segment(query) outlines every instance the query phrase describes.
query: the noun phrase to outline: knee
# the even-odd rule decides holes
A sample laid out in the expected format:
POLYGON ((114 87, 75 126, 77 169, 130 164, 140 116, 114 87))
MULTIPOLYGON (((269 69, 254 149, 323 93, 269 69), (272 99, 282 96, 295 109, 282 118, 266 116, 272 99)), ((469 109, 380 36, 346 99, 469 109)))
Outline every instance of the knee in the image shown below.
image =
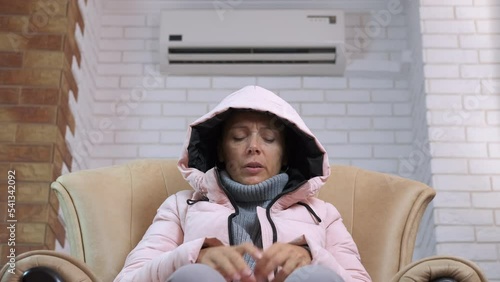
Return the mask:
POLYGON ((182 267, 178 269, 168 278, 166 282, 179 282, 200 281, 201 278, 204 281, 224 282, 226 281, 221 274, 214 269, 204 264, 189 264, 182 267))
POLYGON ((322 282, 344 282, 344 280, 334 271, 326 267, 319 265, 308 265, 303 267, 299 268, 292 272, 286 280, 286 282, 303 282, 307 281, 322 282))

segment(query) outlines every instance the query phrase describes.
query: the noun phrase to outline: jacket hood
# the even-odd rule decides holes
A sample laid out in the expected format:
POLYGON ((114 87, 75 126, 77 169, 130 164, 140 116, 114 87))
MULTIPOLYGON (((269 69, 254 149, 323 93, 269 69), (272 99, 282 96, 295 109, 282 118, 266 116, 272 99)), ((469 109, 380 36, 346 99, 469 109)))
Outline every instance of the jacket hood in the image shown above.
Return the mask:
POLYGON ((208 171, 217 167, 217 143, 220 137, 223 122, 233 110, 253 110, 272 114, 281 120, 285 127, 286 146, 289 180, 290 187, 295 183, 304 183, 309 184, 307 193, 308 197, 316 193, 329 176, 330 170, 326 151, 292 106, 274 93, 259 86, 246 86, 223 99, 216 107, 192 123, 188 129, 187 137, 183 147, 181 157, 178 163, 179 168, 184 177, 196 191, 204 194, 208 192, 206 187, 208 182, 214 183, 213 175, 208 175, 208 171))

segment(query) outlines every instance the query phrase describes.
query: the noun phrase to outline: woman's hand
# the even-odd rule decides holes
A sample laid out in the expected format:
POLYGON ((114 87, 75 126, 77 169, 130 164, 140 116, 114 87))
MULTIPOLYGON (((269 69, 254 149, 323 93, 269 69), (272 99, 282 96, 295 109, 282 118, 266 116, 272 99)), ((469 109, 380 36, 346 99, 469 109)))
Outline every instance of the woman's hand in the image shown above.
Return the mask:
POLYGON ((247 243, 235 246, 225 246, 209 247, 201 249, 196 262, 205 264, 215 269, 227 280, 239 280, 242 282, 256 282, 255 278, 251 270, 243 259, 243 255, 247 253, 257 261, 262 256, 261 251, 251 243, 247 243))
POLYGON ((311 264, 311 256, 308 250, 300 246, 283 243, 275 243, 264 252, 259 260, 256 260, 256 266, 254 270, 254 274, 257 281, 266 281, 268 275, 280 266, 281 270, 277 273, 273 282, 279 282, 283 281, 296 269, 303 266, 311 264))

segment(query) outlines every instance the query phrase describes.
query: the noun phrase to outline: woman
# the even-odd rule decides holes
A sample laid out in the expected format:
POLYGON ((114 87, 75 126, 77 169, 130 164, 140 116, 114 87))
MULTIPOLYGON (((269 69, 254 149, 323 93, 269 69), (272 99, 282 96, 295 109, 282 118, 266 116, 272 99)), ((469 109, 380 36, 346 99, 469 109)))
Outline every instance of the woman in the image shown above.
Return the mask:
POLYGON ((124 267, 115 281, 169 281, 173 282, 190 281, 241 281, 245 282, 262 281, 372 281, 361 263, 355 243, 343 224, 339 213, 333 206, 314 197, 330 174, 327 153, 292 107, 272 92, 256 86, 248 86, 224 98, 218 106, 192 124, 178 165, 185 178, 195 191, 183 191, 169 197, 160 207, 153 223, 135 249, 128 255, 124 267))

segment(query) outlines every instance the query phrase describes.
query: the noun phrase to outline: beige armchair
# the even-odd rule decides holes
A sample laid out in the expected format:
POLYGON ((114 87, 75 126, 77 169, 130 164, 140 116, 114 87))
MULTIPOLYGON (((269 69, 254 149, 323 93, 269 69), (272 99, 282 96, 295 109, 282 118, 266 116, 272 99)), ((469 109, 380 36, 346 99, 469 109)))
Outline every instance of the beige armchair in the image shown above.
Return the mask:
MULTIPOLYGON (((1 281, 19 281, 26 271, 35 267, 43 267, 56 273, 65 281, 112 281, 122 268, 126 256, 139 241, 152 221, 158 207, 169 195, 184 189, 191 189, 178 171, 174 160, 140 160, 117 166, 76 172, 59 177, 51 186, 56 192, 64 214, 72 256, 51 251, 33 251, 18 256, 15 276, 6 272, 7 265, 0 272, 1 281)), ((348 166, 333 166, 331 176, 318 197, 334 204, 342 214, 344 222, 358 246, 363 263, 375 282, 402 281, 438 281, 443 278, 449 278, 453 281, 476 282, 487 281, 479 268, 469 261, 455 257, 433 257, 411 263, 418 227, 425 209, 436 193, 433 189, 419 182, 348 166)))

